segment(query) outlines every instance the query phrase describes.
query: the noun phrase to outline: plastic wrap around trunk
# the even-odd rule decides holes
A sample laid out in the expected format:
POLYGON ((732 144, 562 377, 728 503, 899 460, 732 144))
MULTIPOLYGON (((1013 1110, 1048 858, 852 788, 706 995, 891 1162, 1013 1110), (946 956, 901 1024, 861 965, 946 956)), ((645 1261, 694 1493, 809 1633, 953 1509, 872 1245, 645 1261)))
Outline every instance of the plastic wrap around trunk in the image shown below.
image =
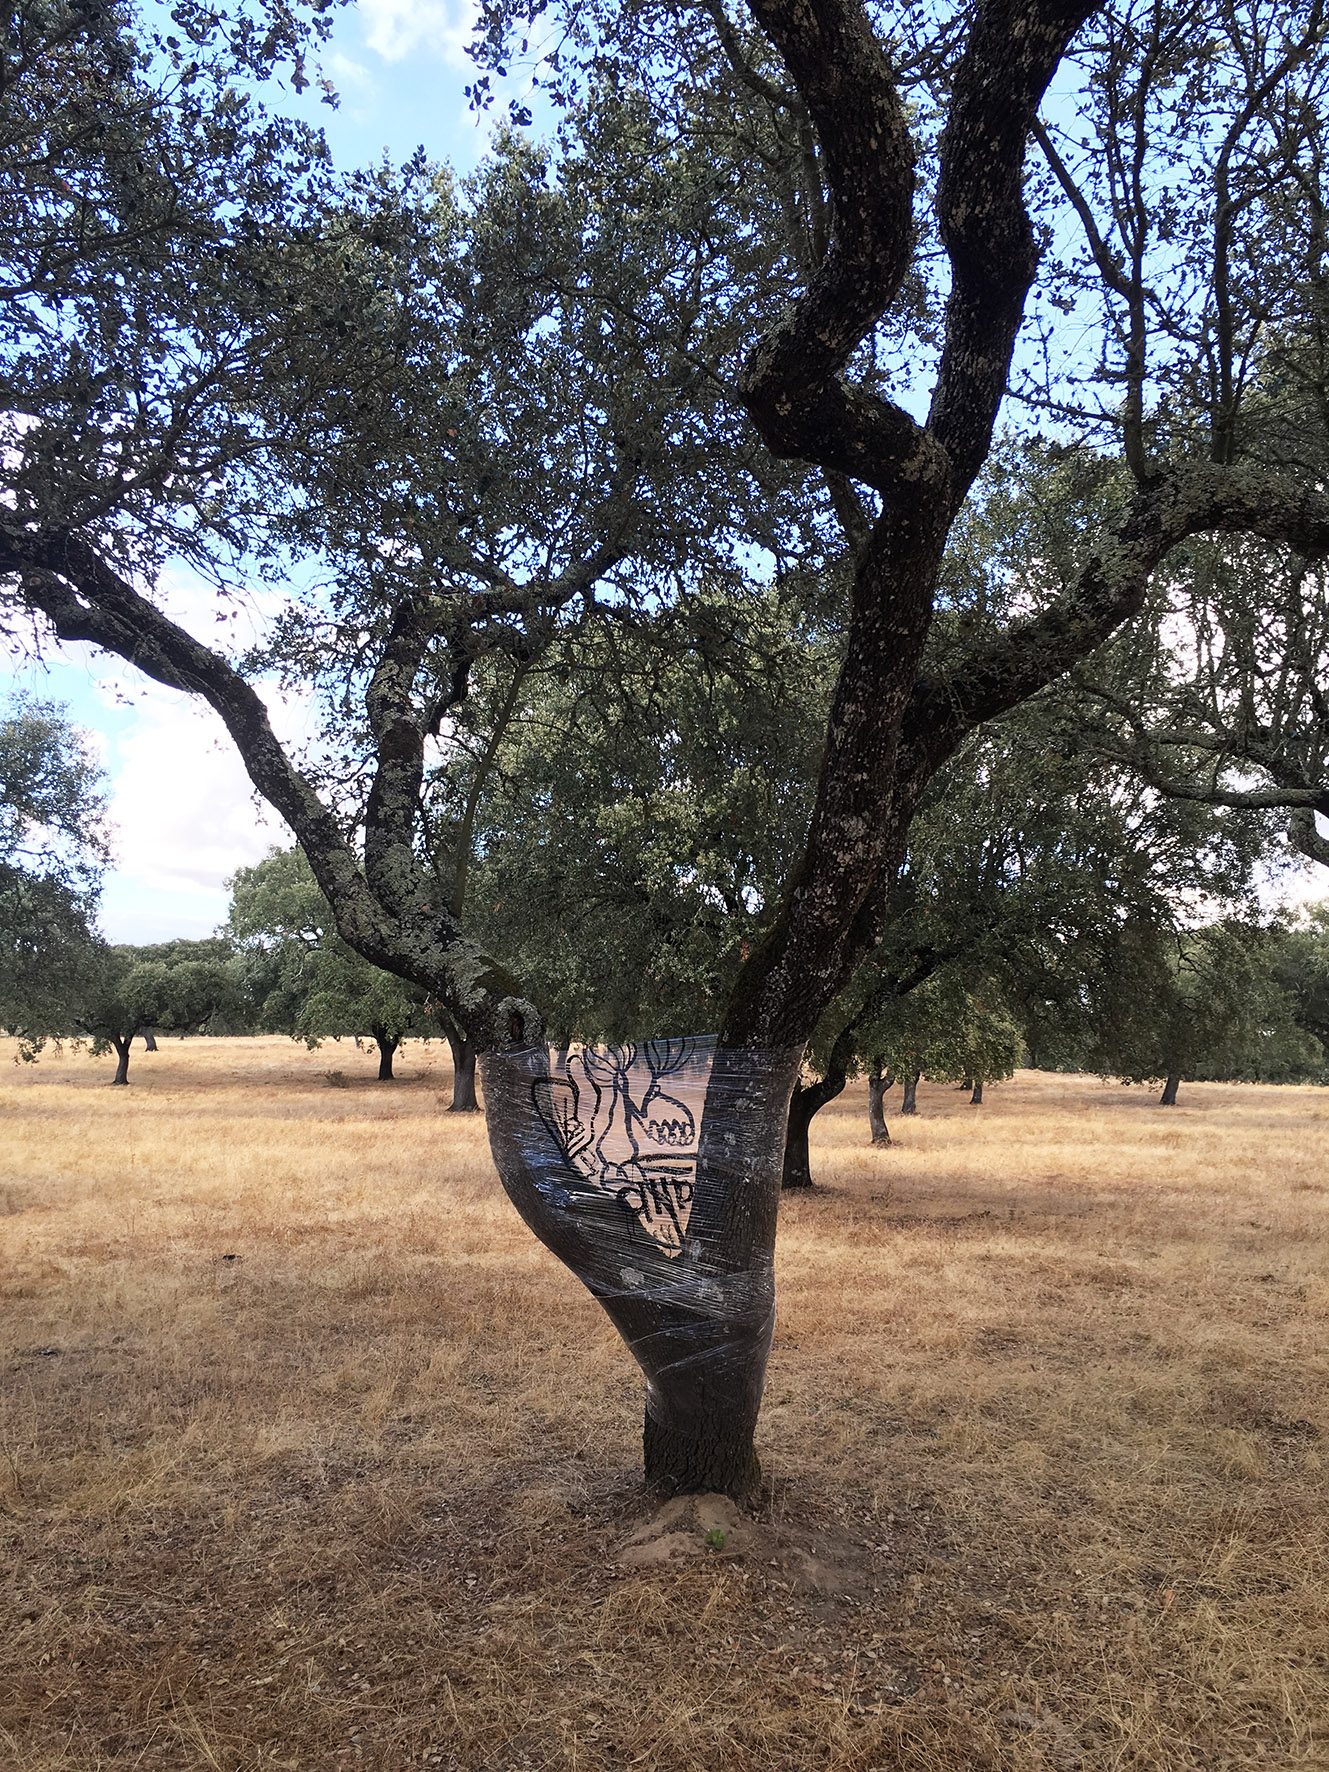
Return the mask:
POLYGON ((483 1057, 481 1071, 491 1149, 505 1190, 533 1232, 578 1275, 609 1313, 648 1378, 647 1428, 693 1438, 755 1423, 774 1318, 773 1252, 788 1105, 800 1053, 722 1048, 702 1037, 583 1049, 568 1056, 565 1069, 543 1049, 483 1057))

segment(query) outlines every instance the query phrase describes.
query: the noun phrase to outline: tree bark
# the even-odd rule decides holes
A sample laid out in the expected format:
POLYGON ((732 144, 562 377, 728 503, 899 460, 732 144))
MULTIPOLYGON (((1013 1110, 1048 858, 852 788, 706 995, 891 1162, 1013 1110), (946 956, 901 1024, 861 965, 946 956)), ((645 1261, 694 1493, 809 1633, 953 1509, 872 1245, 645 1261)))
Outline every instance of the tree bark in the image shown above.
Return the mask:
POLYGON ((972 1090, 974 1083, 974 1079, 970 1076, 965 1076, 956 1087, 961 1091, 967 1091, 972 1090))
POLYGON ((1170 1106, 1176 1105, 1180 1076, 1173 1073, 1166 1078, 1164 1089, 1160 1098, 1160 1105, 1170 1106))
POLYGON ((828 1090, 818 1084, 796 1087, 791 1098, 782 1174, 782 1189, 812 1188, 813 1184, 810 1169, 809 1133, 812 1120, 821 1107, 841 1093, 845 1085, 842 1079, 838 1087, 828 1090))
POLYGON ((789 1103, 789 1126, 785 1131, 785 1163, 780 1179, 780 1187, 812 1187, 812 1153, 808 1148, 808 1135, 817 1112, 829 1098, 817 1099, 817 1090, 798 1085, 789 1103))
POLYGON ((855 1027, 851 1022, 837 1038, 827 1059, 825 1076, 809 1085, 796 1084, 790 1102, 781 1188, 809 1188, 813 1186, 810 1168, 809 1133, 812 1120, 823 1107, 842 1093, 846 1085, 849 1066, 854 1057, 855 1027))
POLYGON ((804 1098, 811 1092, 800 1087, 797 1086, 791 1101, 782 1172, 782 1190, 809 1189, 813 1186, 810 1167, 809 1129, 816 1110, 804 1098))
POLYGON ((891 1140, 884 1109, 885 1095, 893 1080, 889 1075, 883 1075, 880 1070, 874 1069, 868 1076, 868 1113, 872 1146, 885 1147, 890 1145, 891 1140))
POLYGON ((912 1115, 917 1113, 916 1092, 921 1073, 917 1071, 911 1071, 906 1074, 904 1085, 904 1095, 901 1110, 902 1115, 912 1115))
POLYGON ((110 1038, 113 1047, 117 1054, 118 1061, 116 1071, 112 1079, 112 1086, 127 1086, 130 1049, 133 1035, 120 1036, 112 1034, 110 1038))
POLYGON ((970 1100, 970 1105, 981 1105, 983 1101, 983 1080, 979 1078, 974 1080, 972 1092, 970 1100))
POLYGON ((464 1113, 479 1111, 475 1087, 476 1051, 473 1043, 459 1033, 447 1035, 454 1067, 453 1096, 447 1112, 464 1113))
POLYGON ((154 1031, 149 1029, 144 1031, 143 1035, 145 1050, 149 1052, 156 1052, 158 1048, 154 1031))
POLYGON ((377 1081, 394 1081, 393 1063, 394 1055, 400 1043, 399 1036, 391 1036, 381 1029, 370 1029, 379 1053, 379 1061, 377 1081))

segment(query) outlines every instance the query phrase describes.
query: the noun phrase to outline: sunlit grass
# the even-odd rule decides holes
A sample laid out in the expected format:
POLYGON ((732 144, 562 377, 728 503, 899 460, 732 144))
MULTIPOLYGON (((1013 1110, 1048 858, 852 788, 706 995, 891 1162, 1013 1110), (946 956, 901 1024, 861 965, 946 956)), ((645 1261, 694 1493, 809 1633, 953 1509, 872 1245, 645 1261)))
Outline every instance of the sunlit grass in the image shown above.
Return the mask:
POLYGON ((444 1052, 408 1046, 399 1085, 377 1085, 372 1054, 239 1039, 174 1043, 135 1059, 130 1090, 108 1089, 110 1063, 72 1054, 0 1075, 0 1568, 0 1768, 21 1772, 108 1767, 339 1767, 770 1769, 1201 1768, 1329 1765, 1329 1638, 1324 1439, 1329 1423, 1329 1091, 1186 1085, 1174 1111, 1140 1090, 1025 1074, 974 1110, 956 1090, 923 1087, 917 1121, 892 1120, 895 1149, 872 1151, 858 1091, 814 1127, 815 1194, 786 1204, 780 1242, 781 1311, 760 1441, 776 1519, 810 1521, 862 1564, 854 1591, 834 1598, 789 1591, 779 1570, 723 1559, 624 1575, 612 1559, 638 1511, 639 1378, 598 1307, 530 1237, 500 1194, 479 1120, 448 1115, 444 1052))

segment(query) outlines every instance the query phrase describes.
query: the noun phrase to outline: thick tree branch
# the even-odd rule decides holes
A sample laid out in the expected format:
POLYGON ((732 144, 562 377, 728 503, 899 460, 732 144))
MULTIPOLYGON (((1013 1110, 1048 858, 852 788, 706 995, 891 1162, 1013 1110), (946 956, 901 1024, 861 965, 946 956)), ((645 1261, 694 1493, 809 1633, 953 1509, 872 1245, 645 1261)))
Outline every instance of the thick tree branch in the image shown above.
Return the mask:
POLYGON ((1040 614, 1018 623, 974 651, 943 677, 918 680, 907 716, 904 741, 914 769, 926 779, 970 729, 1025 700, 1091 652, 1142 606, 1151 573, 1174 547, 1190 536, 1207 532, 1246 533, 1284 544, 1309 558, 1329 554, 1329 500, 1321 492, 1254 469, 1230 469, 1202 462, 1179 467, 1137 493, 1115 528, 1086 561, 1073 588, 1040 614))
POLYGON ((761 339, 739 378, 738 391, 765 442, 776 455, 801 459, 847 474, 881 491, 945 480, 945 458, 907 412, 848 382, 843 373, 852 353, 884 314, 902 284, 913 251, 914 148, 885 50, 857 0, 750 0, 752 13, 786 62, 817 133, 829 194, 829 246, 807 289, 761 339))
POLYGON ((206 700, 222 718, 256 788, 293 829, 332 908, 340 935, 365 958, 438 994, 483 1050, 540 1038, 540 1017, 508 974, 463 934, 446 906, 421 903, 394 915, 371 890, 334 818, 278 744, 261 698, 224 658, 199 642, 155 608, 78 537, 11 533, 0 538, 0 574, 19 579, 28 604, 45 615, 62 640, 90 642, 118 655, 157 681, 206 700))
POLYGON ((1288 836, 1290 844, 1309 860, 1329 868, 1329 839, 1319 833, 1314 811, 1310 809, 1297 810, 1289 821, 1288 836))
POLYGON ((1028 138, 1048 83, 1074 34, 1102 0, 990 0, 978 10, 955 80, 950 113, 942 139, 937 211, 942 241, 950 260, 952 285, 946 312, 946 337, 927 426, 949 454, 952 467, 951 495, 957 508, 987 456, 1027 295, 1037 269, 1038 253, 1023 196, 1023 168, 1028 138))

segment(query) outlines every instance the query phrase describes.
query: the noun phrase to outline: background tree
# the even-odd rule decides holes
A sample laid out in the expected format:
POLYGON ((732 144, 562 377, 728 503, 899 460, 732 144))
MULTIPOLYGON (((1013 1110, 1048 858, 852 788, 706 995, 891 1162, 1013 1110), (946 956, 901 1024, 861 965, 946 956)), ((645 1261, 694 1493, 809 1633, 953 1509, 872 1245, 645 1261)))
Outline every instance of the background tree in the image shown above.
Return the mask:
POLYGON ((1319 1065, 1314 1043, 1297 1023, 1294 1002, 1280 984, 1276 970, 1279 939, 1263 929, 1226 920, 1177 934, 1127 925, 1095 976, 1086 1067, 1133 1082, 1163 1081, 1162 1106, 1176 1105, 1180 1083, 1190 1079, 1283 1081, 1318 1073, 1319 1065))
POLYGON ((0 724, 0 1024, 19 1037, 22 1056, 35 1056, 39 1027, 72 1033, 71 1011, 85 986, 99 947, 93 924, 108 845, 102 777, 85 739, 69 722, 63 710, 51 704, 19 700, 0 724))
POLYGON ((1292 1001, 1294 1018, 1300 1028, 1320 1043, 1325 1060, 1329 1060, 1329 905, 1321 904, 1308 909, 1300 925, 1286 932, 1279 944, 1275 959, 1275 979, 1292 1001))
POLYGON ((329 907, 301 850, 273 851, 263 862, 238 870, 228 884, 233 898, 224 933, 235 949, 239 992, 260 1028, 304 1040, 312 1050, 326 1038, 370 1036, 378 1049, 380 1081, 392 1081, 394 1054, 406 1036, 428 1039, 439 1033, 421 991, 363 960, 335 934, 329 907))
POLYGON ((971 1078, 976 1104, 982 1100, 981 1083, 1009 1078, 1024 1055, 1023 1037, 991 978, 985 982, 953 966, 941 969, 904 996, 879 997, 874 1004, 875 1013, 861 1026, 858 1037, 869 1057, 874 1074, 889 1072, 904 1078, 905 1094, 902 1113, 916 1113, 915 1090, 922 1075, 943 1082, 971 1078))
POLYGON ((40 1000, 22 1031, 29 1055, 35 1057, 47 1040, 71 1038, 77 1043, 88 1042, 94 1055, 114 1049, 118 1059, 113 1084, 127 1085, 132 1039, 152 1029, 195 1034, 236 1012, 239 1005, 227 944, 216 940, 177 941, 140 947, 108 945, 98 940, 90 944, 69 990, 40 1000))

